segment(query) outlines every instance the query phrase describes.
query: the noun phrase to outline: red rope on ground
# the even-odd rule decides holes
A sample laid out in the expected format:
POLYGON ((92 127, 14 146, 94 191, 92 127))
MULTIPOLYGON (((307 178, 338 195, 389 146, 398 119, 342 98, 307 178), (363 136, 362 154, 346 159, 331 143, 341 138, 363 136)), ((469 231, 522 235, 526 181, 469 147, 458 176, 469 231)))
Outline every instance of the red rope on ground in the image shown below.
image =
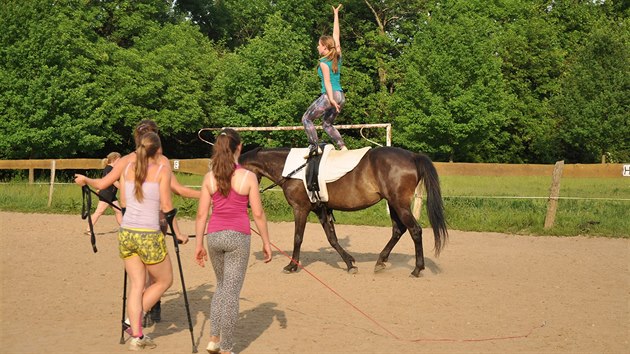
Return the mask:
MULTIPOLYGON (((518 335, 482 338, 462 339, 443 338, 435 339, 428 338, 408 339, 402 338, 398 336, 377 321, 368 314, 359 308, 344 297, 314 274, 308 270, 299 262, 294 259, 289 255, 274 244, 270 242, 273 247, 288 258, 301 269, 307 273, 321 284, 354 309, 395 339, 400 341, 415 342, 477 342, 514 339, 525 338, 532 334, 534 330, 544 327, 547 324, 544 322, 539 326, 532 327, 526 334, 518 335)), ((252 228, 250 229, 260 236, 260 234, 252 228)))

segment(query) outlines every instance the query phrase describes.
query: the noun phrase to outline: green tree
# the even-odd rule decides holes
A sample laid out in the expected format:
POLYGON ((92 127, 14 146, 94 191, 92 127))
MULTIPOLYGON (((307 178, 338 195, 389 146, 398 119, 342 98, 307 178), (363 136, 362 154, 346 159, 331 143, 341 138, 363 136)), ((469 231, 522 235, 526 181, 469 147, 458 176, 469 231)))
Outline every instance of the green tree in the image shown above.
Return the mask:
POLYGON ((591 163, 599 161, 604 154, 614 161, 630 161, 630 126, 629 122, 630 110, 630 57, 628 46, 630 37, 628 29, 629 22, 627 18, 623 20, 607 20, 603 18, 592 25, 590 32, 584 39, 582 46, 570 56, 571 68, 561 79, 562 92, 552 100, 553 106, 557 115, 557 134, 561 149, 561 156, 569 162, 591 163))
MULTIPOLYGON (((15 2, 2 4, 1 28, 1 54, 2 72, 0 79, 3 93, 0 97, 0 128, 3 138, 0 143, 0 158, 39 158, 73 156, 82 151, 102 148, 107 139, 103 131, 112 128, 112 122, 99 116, 98 107, 99 79, 111 48, 106 42, 100 41, 89 26, 91 19, 83 8, 72 1, 45 2, 35 1, 15 2)), ((115 135, 108 139, 118 140, 115 135)))
POLYGON ((176 23, 177 19, 171 10, 173 1, 163 0, 88 0, 89 7, 84 8, 84 11, 89 11, 93 14, 92 18, 94 29, 99 36, 117 44, 119 47, 128 48, 132 47, 136 39, 140 37, 162 25, 169 23, 176 23))
MULTIPOLYGON (((211 107, 207 95, 213 76, 212 63, 217 60, 216 52, 196 27, 184 21, 177 24, 156 22, 152 16, 141 17, 150 22, 138 26, 143 28, 122 46, 120 38, 101 37, 103 4, 110 6, 109 2, 96 2, 86 6, 75 1, 48 2, 27 1, 3 5, 2 23, 7 30, 2 32, 2 73, 0 77, 3 94, 0 98, 2 117, 0 127, 4 136, 0 147, 4 158, 43 158, 47 157, 102 156, 112 150, 127 151, 133 148, 132 129, 141 118, 154 118, 160 126, 166 152, 175 151, 179 147, 178 153, 197 145, 196 130, 209 122, 208 118, 211 107)), ((128 14, 136 20, 117 17, 119 23, 139 22, 136 12, 119 11, 120 17, 128 14)), ((156 0, 135 5, 148 8, 163 1, 156 0)))
POLYGON ((514 99, 506 94, 501 73, 501 62, 497 52, 496 32, 500 30, 494 21, 479 14, 479 8, 470 3, 459 3, 433 11, 422 29, 400 59, 401 80, 394 94, 395 128, 399 133, 394 137, 394 141, 413 150, 417 150, 432 154, 437 158, 458 161, 504 161, 511 158, 501 150, 509 136, 503 132, 508 116, 508 105, 514 99))
POLYGON ((559 78, 565 67, 564 61, 566 52, 561 45, 560 30, 554 19, 548 16, 546 7, 538 4, 515 1, 497 20, 502 23, 502 31, 500 35, 498 53, 502 60, 502 73, 507 91, 516 97, 511 104, 508 123, 504 130, 512 137, 504 147, 512 155, 511 162, 554 162, 557 152, 552 137, 555 124, 549 102, 551 98, 559 93, 559 78))
POLYGON ((114 90, 107 99, 107 104, 113 111, 108 113, 119 117, 127 135, 140 119, 147 118, 154 119, 160 127, 166 154, 181 153, 198 145, 196 130, 210 124, 209 117, 212 108, 209 104, 208 93, 212 78, 217 75, 213 70, 213 65, 218 59, 216 53, 195 26, 183 23, 176 25, 169 24, 151 31, 136 39, 136 43, 133 48, 119 50, 112 59, 110 78, 114 90))
MULTIPOLYGON (((140 118, 154 118, 159 124, 167 155, 186 157, 199 156, 207 148, 196 139, 196 131, 201 127, 299 125, 301 116, 318 93, 316 38, 331 32, 333 4, 309 0, 251 1, 229 0, 99 0, 23 1, 7 0, 0 7, 0 158, 97 157, 113 150, 127 151, 133 147, 130 131, 140 118)), ((551 162, 561 158, 577 162, 597 162, 604 153, 617 162, 628 158, 628 3, 616 1, 462 0, 443 3, 424 0, 348 0, 340 13, 342 45, 344 50, 342 82, 348 99, 337 124, 393 122, 395 145, 429 153, 437 160, 523 162, 551 162)), ((304 133, 246 133, 245 139, 267 146, 299 146, 305 143, 304 133)), ((356 131, 342 132, 352 148, 365 144, 356 131)))
POLYGON ((220 0, 216 1, 196 0, 183 0, 175 2, 175 8, 181 13, 190 18, 192 22, 199 26, 202 32, 210 39, 216 42, 223 43, 230 49, 234 49, 239 47, 262 33, 264 24, 269 14, 272 13, 272 2, 264 0, 250 0, 246 1, 236 0, 220 0))
MULTIPOLYGON (((308 38, 293 31, 291 26, 280 18, 280 13, 269 17, 262 35, 253 39, 234 53, 227 53, 221 60, 220 66, 217 70, 218 74, 213 83, 211 98, 215 104, 213 118, 214 126, 261 126, 294 125, 299 122, 302 110, 306 109, 309 98, 309 88, 316 88, 316 75, 305 75, 305 71, 313 70, 305 67, 310 51, 308 38)), ((266 133, 252 135, 259 137, 254 140, 262 145, 288 144, 282 140, 274 142, 271 137, 280 135, 266 133)))

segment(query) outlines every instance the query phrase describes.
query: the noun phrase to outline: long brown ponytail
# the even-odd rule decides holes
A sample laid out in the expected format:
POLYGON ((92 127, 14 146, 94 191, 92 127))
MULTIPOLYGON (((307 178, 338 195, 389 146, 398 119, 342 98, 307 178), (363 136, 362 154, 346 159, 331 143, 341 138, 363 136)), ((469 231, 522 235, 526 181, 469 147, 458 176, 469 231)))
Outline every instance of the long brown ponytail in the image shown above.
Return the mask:
POLYGON ((234 172, 236 166, 235 165, 234 155, 241 143, 241 139, 239 135, 234 129, 226 128, 218 135, 213 146, 212 159, 212 169, 217 182, 218 190, 222 195, 227 197, 231 188, 231 178, 234 172))
POLYGON ((143 194, 142 185, 145 181, 147 176, 148 170, 149 159, 155 156, 161 147, 161 142, 159 136, 153 132, 149 132, 140 137, 136 152, 135 179, 134 183, 135 187, 135 191, 134 195, 139 202, 142 202, 143 198, 143 194))
POLYGON ((339 52, 337 50, 337 46, 332 36, 328 36, 324 35, 319 38, 319 40, 324 47, 328 50, 328 54, 321 59, 325 58, 332 61, 332 69, 335 74, 339 72, 338 64, 340 56, 339 52))

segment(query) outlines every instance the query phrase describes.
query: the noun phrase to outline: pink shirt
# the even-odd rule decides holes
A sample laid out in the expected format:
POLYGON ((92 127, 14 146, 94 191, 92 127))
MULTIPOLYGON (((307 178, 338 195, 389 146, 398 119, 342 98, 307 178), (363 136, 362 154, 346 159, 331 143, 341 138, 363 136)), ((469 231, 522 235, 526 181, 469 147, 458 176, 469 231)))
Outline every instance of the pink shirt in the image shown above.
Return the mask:
POLYGON ((249 196, 240 194, 231 188, 227 197, 223 196, 218 190, 212 195, 213 207, 211 216, 207 228, 207 233, 227 230, 231 230, 246 234, 251 235, 249 217, 247 211, 249 196))

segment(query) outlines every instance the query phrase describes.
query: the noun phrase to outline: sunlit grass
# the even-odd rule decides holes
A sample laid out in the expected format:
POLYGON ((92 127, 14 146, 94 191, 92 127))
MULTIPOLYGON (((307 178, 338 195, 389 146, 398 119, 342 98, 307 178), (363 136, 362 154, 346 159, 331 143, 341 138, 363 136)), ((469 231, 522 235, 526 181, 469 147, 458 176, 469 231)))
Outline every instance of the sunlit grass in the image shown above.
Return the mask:
MULTIPOLYGON (((613 237, 630 237, 630 180, 619 178, 584 179, 568 178, 562 179, 555 224, 550 230, 543 227, 547 209, 547 200, 552 177, 493 177, 445 176, 440 179, 448 228, 467 231, 505 232, 516 234, 573 236, 582 235, 613 237)), ((0 184, 0 209, 7 211, 80 214, 82 203, 81 189, 70 181, 55 184, 51 206, 47 206, 50 187, 46 181, 31 185, 22 179, 9 183, 0 184)), ((385 226, 391 225, 385 202, 381 202, 362 211, 350 212, 335 211, 334 216, 338 224, 385 226)), ((293 214, 281 191, 271 190, 261 195, 269 221, 293 221, 293 214)), ((174 196, 174 203, 179 210, 179 217, 195 218, 197 201, 174 196)), ((181 183, 199 189, 203 176, 179 174, 178 178, 181 183)), ((426 197, 419 220, 423 227, 429 227, 426 215, 426 197)), ((308 222, 317 222, 317 217, 311 213, 308 222)), ((262 185, 266 186, 271 183, 263 178, 262 185)))

